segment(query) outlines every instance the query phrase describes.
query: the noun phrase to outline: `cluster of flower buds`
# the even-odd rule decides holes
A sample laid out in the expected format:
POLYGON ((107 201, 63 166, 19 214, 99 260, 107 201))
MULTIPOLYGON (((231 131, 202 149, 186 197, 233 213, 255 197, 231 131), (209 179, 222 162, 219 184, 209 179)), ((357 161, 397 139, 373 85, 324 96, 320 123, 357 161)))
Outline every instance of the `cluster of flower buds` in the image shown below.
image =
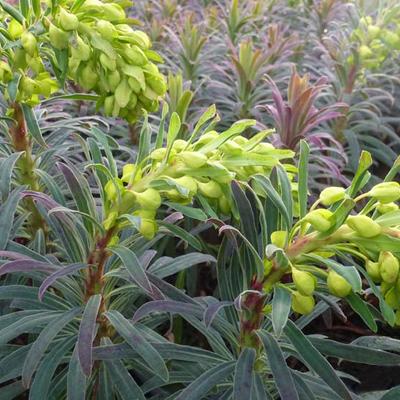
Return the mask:
POLYGON ((399 273, 400 243, 400 211, 397 203, 400 199, 400 186, 398 182, 391 181, 377 184, 368 192, 353 199, 348 196, 348 190, 338 187, 330 187, 323 190, 318 200, 307 214, 295 224, 290 232, 282 231, 272 232, 271 243, 282 250, 286 260, 282 267, 276 259, 265 259, 265 273, 264 284, 265 290, 270 291, 274 284, 281 281, 284 275, 291 275, 291 282, 284 285, 291 293, 293 311, 302 314, 309 314, 315 306, 314 291, 318 289, 341 298, 348 296, 354 290, 345 267, 337 263, 337 257, 344 252, 353 256, 363 264, 370 280, 380 285, 380 290, 385 301, 396 313, 396 323, 400 326, 400 277, 399 273), (367 206, 358 214, 352 214, 352 210, 363 199, 369 199, 367 206), (349 201, 352 206, 348 208, 349 201))
POLYGON ((376 70, 392 52, 400 50, 400 20, 397 20, 394 15, 390 19, 390 21, 386 18, 382 18, 382 23, 377 20, 374 24, 373 18, 369 16, 361 18, 358 28, 353 31, 351 39, 359 43, 359 48, 358 53, 363 67, 373 70, 376 70))
POLYGON ((57 84, 44 69, 44 59, 49 59, 52 63, 61 64, 66 60, 66 65, 56 65, 61 70, 65 70, 66 77, 79 84, 84 90, 96 92, 100 98, 98 105, 103 106, 106 115, 124 118, 132 123, 143 110, 154 111, 158 109, 158 98, 166 93, 166 83, 155 62, 162 62, 161 57, 151 49, 151 41, 144 32, 132 28, 123 8, 119 4, 103 2, 99 0, 88 0, 79 4, 70 2, 53 8, 51 13, 44 12, 41 21, 41 27, 25 27, 10 16, 4 24, 10 40, 19 41, 21 45, 9 51, 7 61, 3 60, 0 65, 0 83, 8 84, 16 73, 23 73, 19 85, 18 101, 37 105, 40 96, 47 97, 57 89, 57 84), (49 55, 49 45, 55 51, 54 55, 49 55))
POLYGON ((152 150, 144 161, 138 164, 125 164, 121 178, 108 181, 105 191, 110 206, 108 216, 105 222, 105 228, 110 229, 121 215, 128 213, 140 219, 139 232, 148 239, 152 238, 157 231, 156 214, 162 202, 175 203, 186 205, 192 203, 195 197, 199 197, 220 214, 230 215, 233 207, 230 184, 232 180, 248 181, 254 173, 268 174, 283 159, 291 158, 294 154, 288 150, 275 149, 272 145, 262 142, 268 131, 261 132, 250 140, 238 135, 255 121, 244 120, 236 123, 226 132, 207 131, 195 141, 178 139, 162 147, 152 150))

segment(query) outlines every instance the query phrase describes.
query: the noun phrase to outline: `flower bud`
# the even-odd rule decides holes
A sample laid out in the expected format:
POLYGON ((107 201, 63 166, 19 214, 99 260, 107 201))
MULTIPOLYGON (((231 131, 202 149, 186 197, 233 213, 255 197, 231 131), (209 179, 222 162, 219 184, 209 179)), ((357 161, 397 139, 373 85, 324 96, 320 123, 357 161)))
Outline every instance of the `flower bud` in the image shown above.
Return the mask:
POLYGON ((96 85, 98 81, 98 76, 96 72, 90 63, 89 63, 82 69, 81 74, 79 77, 79 82, 82 87, 87 90, 89 90, 93 89, 96 85))
POLYGON ((241 146, 234 141, 233 140, 229 140, 223 144, 220 148, 224 153, 228 154, 233 156, 242 154, 243 150, 241 146))
POLYGON ((359 235, 365 238, 371 238, 376 236, 380 234, 382 229, 380 225, 369 217, 364 215, 357 215, 355 216, 349 216, 346 221, 347 225, 359 235))
POLYGON ((310 223, 314 229, 320 232, 325 232, 329 230, 333 224, 331 219, 333 214, 332 212, 326 209, 317 209, 308 213, 303 219, 306 222, 310 223))
POLYGON ((112 41, 114 38, 118 36, 118 34, 117 30, 113 24, 111 22, 103 20, 98 20, 96 23, 96 27, 101 36, 108 41, 112 41))
POLYGON ((127 183, 129 183, 134 173, 136 168, 135 164, 125 164, 123 167, 121 181, 127 183))
POLYGON ((395 314, 395 326, 400 326, 400 310, 397 310, 395 314))
POLYGON ((37 42, 35 37, 32 33, 28 31, 24 31, 22 34, 21 38, 21 42, 22 46, 27 53, 31 56, 35 55, 37 51, 37 42))
POLYGON ((226 196, 220 196, 218 200, 218 204, 219 208, 222 213, 223 214, 227 215, 231 213, 231 205, 229 201, 226 196))
POLYGON ((295 268, 292 268, 292 278, 297 290, 303 295, 306 296, 311 296, 313 293, 316 287, 316 279, 311 273, 304 271, 299 270, 295 268))
POLYGON ((137 46, 133 45, 134 46, 128 46, 124 47, 124 50, 122 54, 129 62, 133 64, 138 66, 142 66, 148 62, 147 58, 141 49, 137 46))
POLYGON ((175 181, 176 183, 189 191, 189 195, 186 197, 191 197, 196 194, 197 190, 197 184, 196 180, 189 176, 182 176, 184 177, 176 178, 175 181))
POLYGON ((271 243, 278 247, 283 249, 286 245, 287 235, 287 231, 276 231, 271 233, 271 243))
POLYGON ((79 23, 77 16, 65 10, 64 8, 60 7, 59 22, 62 29, 66 31, 70 31, 77 30, 79 23))
POLYGON ((149 240, 153 239, 157 231, 157 225, 155 221, 150 219, 142 218, 141 219, 140 223, 139 232, 148 240, 149 240))
POLYGON ((105 230, 107 230, 111 229, 114 225, 118 216, 118 213, 114 211, 110 212, 106 219, 103 222, 103 226, 105 230))
POLYGON ((78 59, 78 60, 87 61, 90 59, 91 53, 91 49, 89 45, 78 35, 77 34, 75 42, 73 40, 73 44, 70 48, 72 57, 78 59))
POLYGON ((243 147, 244 146, 248 143, 248 139, 242 136, 237 136, 232 140, 235 142, 239 145, 243 147))
POLYGON ((377 208, 378 212, 382 214, 384 214, 396 211, 400 208, 399 207, 396 203, 392 202, 391 203, 381 204, 383 203, 378 203, 377 208))
POLYGON ((12 39, 15 40, 17 39, 23 34, 24 30, 23 26, 16 20, 15 19, 11 19, 8 25, 8 32, 12 39))
POLYGON ((50 41, 52 46, 57 49, 60 50, 67 48, 69 44, 69 34, 55 26, 54 24, 50 23, 49 31, 49 35, 50 41))
POLYGON ((116 103, 122 108, 126 107, 129 101, 131 92, 127 79, 122 79, 115 91, 115 95, 116 103))
POLYGON ((384 281, 382 281, 380 285, 380 290, 382 294, 386 294, 394 285, 394 283, 388 283, 384 281))
POLYGON ((385 204, 390 203, 396 201, 400 199, 400 184, 397 182, 391 181, 393 182, 383 182, 374 186, 370 191, 369 195, 379 201, 380 203, 385 204))
POLYGON ((106 77, 108 85, 111 87, 109 88, 113 88, 117 87, 120 82, 121 78, 120 74, 117 69, 113 71, 109 72, 106 77))
POLYGON ((400 308, 400 304, 397 292, 395 288, 396 287, 391 287, 386 293, 384 297, 385 301, 392 309, 396 310, 400 308))
POLYGON ((264 270, 264 276, 268 276, 272 269, 273 265, 273 261, 266 258, 263 260, 264 270))
POLYGON ((218 198, 223 195, 222 189, 218 183, 212 180, 209 181, 205 183, 199 182, 197 183, 198 187, 200 193, 205 196, 211 198, 218 198))
POLYGON ((164 158, 166 154, 166 148, 157 148, 159 149, 155 149, 150 155, 150 158, 156 161, 162 161, 164 158))
POLYGON ((319 197, 321 202, 324 206, 329 206, 335 203, 344 199, 346 192, 345 194, 345 189, 341 187, 328 187, 321 192, 319 197))
POLYGON ((368 274, 374 282, 380 282, 381 280, 379 265, 379 263, 378 262, 374 262, 370 260, 367 260, 365 266, 366 270, 368 274))
POLYGON ((178 139, 173 142, 172 147, 176 152, 177 153, 181 152, 187 147, 188 143, 187 141, 180 139, 178 139))
POLYGON ((192 168, 200 168, 206 164, 208 160, 207 156, 203 154, 198 152, 188 151, 184 151, 179 154, 179 158, 185 163, 187 167, 192 168))
POLYGON ((155 93, 160 96, 164 95, 167 89, 167 85, 165 80, 163 76, 162 75, 154 76, 156 75, 151 75, 146 78, 146 82, 155 93))
POLYGON ((161 205, 161 197, 159 193, 156 189, 152 188, 149 188, 144 191, 140 193, 135 193, 136 198, 136 202, 140 205, 140 208, 145 209, 154 210, 158 209, 161 205))
POLYGON ((379 269, 382 280, 388 283, 394 283, 397 279, 399 271, 399 261, 391 252, 387 251, 380 252, 379 261, 379 269))
POLYGON ((371 40, 375 39, 376 38, 379 36, 381 30, 378 26, 374 25, 369 25, 367 29, 368 35, 371 40))
POLYGON ((314 308, 315 304, 315 299, 311 296, 305 296, 298 292, 294 292, 293 294, 292 292, 292 309, 296 312, 300 314, 305 315, 311 313, 314 308))
POLYGON ((373 55, 373 53, 371 49, 366 45, 361 45, 359 49, 359 54, 361 59, 364 60, 372 57, 373 55))
POLYGON ((108 56, 104 53, 101 53, 99 59, 100 63, 105 70, 107 70, 112 71, 110 72, 116 71, 116 61, 108 56))
POLYGON ((12 72, 10 66, 5 62, 1 60, 0 61, 0 81, 4 83, 8 83, 12 78, 12 72))
POLYGON ((111 201, 115 200, 117 198, 118 190, 118 184, 113 181, 114 180, 109 180, 106 184, 104 188, 104 190, 108 199, 111 201))
POLYGON ((327 285, 330 292, 334 295, 338 297, 345 297, 350 294, 352 288, 348 281, 340 275, 333 270, 329 270, 327 280, 327 285))
POLYGON ((215 131, 211 131, 202 135, 196 143, 196 145, 204 145, 214 140, 215 139, 219 136, 217 132, 215 131))
POLYGON ((112 94, 111 96, 107 96, 104 101, 104 112, 106 116, 111 116, 114 108, 114 104, 115 98, 112 94))
POLYGON ((125 12, 123 8, 119 5, 115 3, 105 3, 107 4, 102 4, 103 14, 103 18, 111 22, 115 22, 123 20, 126 18, 125 12))

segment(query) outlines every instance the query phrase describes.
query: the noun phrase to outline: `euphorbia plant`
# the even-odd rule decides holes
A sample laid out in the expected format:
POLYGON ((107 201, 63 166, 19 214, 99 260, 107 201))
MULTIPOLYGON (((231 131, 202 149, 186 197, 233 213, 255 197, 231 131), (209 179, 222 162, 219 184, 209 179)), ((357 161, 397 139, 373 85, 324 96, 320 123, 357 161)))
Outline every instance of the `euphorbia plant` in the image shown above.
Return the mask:
MULTIPOLYGON (((72 81, 86 91, 94 91, 98 96, 71 96, 71 98, 97 100, 98 107, 103 106, 106 115, 119 116, 131 121, 136 120, 143 110, 157 110, 159 96, 165 93, 166 83, 153 61, 160 62, 161 58, 152 50, 150 41, 144 32, 131 28, 129 19, 120 5, 97 1, 75 2, 53 2, 46 4, 35 0, 30 8, 27 2, 21 2, 18 9, 6 3, 1 3, 4 17, 1 23, 0 85, 10 119, 9 138, 15 153, 21 152, 18 162, 19 170, 19 183, 37 191, 41 189, 40 180, 34 171, 46 146, 32 108, 56 92, 64 89, 66 81, 72 81), (33 139, 39 146, 38 154, 33 154, 33 139)), ((47 229, 34 204, 29 200, 25 203, 32 214, 30 223, 33 236, 38 228, 47 229)))

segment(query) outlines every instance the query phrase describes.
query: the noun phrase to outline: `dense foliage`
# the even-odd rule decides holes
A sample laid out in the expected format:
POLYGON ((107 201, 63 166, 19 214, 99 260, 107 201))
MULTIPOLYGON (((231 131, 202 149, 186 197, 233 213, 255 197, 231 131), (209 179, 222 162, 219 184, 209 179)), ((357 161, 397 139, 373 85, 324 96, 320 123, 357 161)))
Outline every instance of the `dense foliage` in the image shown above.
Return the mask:
POLYGON ((400 169, 398 125, 400 30, 400 7, 395 0, 371 1, 322 0, 308 1, 139 1, 132 7, 125 1, 77 0, 56 1, 22 0, 16 5, 0 1, 0 399, 133 399, 172 400, 231 399, 236 400, 395 399, 400 396, 400 381, 385 386, 376 381, 376 392, 367 393, 352 370, 343 368, 343 363, 393 368, 400 365, 400 345, 397 330, 400 325, 400 169), (352 335, 344 338, 334 334, 333 321, 340 321, 352 335))

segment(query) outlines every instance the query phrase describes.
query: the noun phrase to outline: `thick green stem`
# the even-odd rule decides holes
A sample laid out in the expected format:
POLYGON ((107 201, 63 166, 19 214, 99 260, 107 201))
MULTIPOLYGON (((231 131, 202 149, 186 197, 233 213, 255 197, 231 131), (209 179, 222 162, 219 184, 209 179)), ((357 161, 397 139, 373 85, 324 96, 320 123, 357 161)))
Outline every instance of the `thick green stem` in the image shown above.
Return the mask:
MULTIPOLYGON (((19 172, 19 182, 21 185, 25 185, 30 189, 36 191, 40 191, 40 185, 37 177, 34 171, 35 167, 35 161, 32 155, 32 143, 27 131, 24 115, 21 106, 17 103, 13 103, 12 107, 13 109, 15 122, 10 129, 10 134, 14 148, 16 152, 23 152, 18 162, 19 172)), ((47 235, 47 227, 45 222, 32 199, 28 197, 25 201, 26 208, 31 212, 31 214, 28 227, 33 238, 35 234, 40 228, 47 235)))

